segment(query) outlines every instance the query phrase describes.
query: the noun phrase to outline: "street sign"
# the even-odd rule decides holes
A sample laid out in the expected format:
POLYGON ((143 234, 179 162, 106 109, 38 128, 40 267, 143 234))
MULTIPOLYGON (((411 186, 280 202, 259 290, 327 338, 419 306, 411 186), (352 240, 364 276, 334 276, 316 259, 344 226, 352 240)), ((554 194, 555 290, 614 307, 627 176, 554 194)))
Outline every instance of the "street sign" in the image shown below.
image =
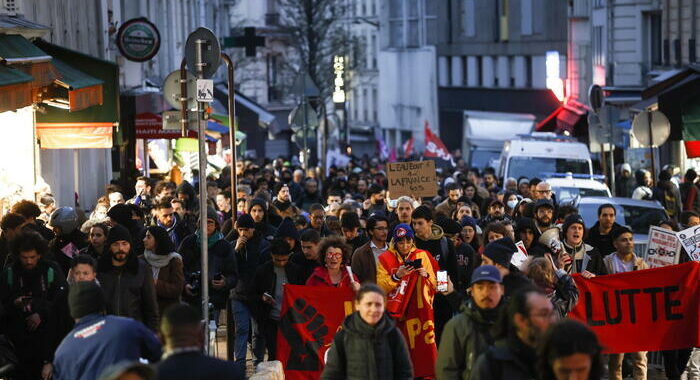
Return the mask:
POLYGON ((303 97, 320 97, 320 91, 309 74, 305 73, 298 77, 295 83, 294 88, 294 93, 302 96, 303 97))
POLYGON ((213 80, 209 79, 198 79, 196 82, 197 89, 196 92, 196 97, 198 102, 205 102, 210 103, 214 101, 214 97, 213 92, 214 84, 213 80))
POLYGON ((145 18, 136 18, 126 21, 119 29, 116 40, 117 46, 121 54, 129 60, 139 62, 147 61, 157 54, 160 46, 160 35, 156 26, 145 18))
POLYGON ((212 77, 216 72, 220 64, 221 57, 221 51, 219 41, 213 32, 208 28, 200 27, 189 35, 185 47, 185 57, 188 71, 198 78, 201 69, 201 78, 208 79, 212 77), (197 56, 201 53, 201 57, 197 56), (201 61, 201 64, 196 63, 201 61))
MULTIPOLYGON (((181 111, 164 111, 162 114, 162 129, 166 130, 181 131, 181 111)), ((197 125, 198 121, 196 112, 187 112, 188 118, 188 129, 195 131, 197 130, 197 125)))
POLYGON ((303 128, 305 120, 307 127, 311 130, 315 130, 319 125, 319 121, 318 114, 312 107, 307 105, 306 110, 306 121, 304 118, 303 105, 297 105, 290 113, 288 121, 293 131, 295 132, 303 128))
MULTIPOLYGON (((181 96, 180 70, 177 70, 170 73, 166 78, 163 84, 163 94, 166 101, 173 108, 180 110, 182 109, 182 105, 180 101, 181 96)), ((195 97, 197 89, 196 85, 196 81, 194 77, 191 73, 187 72, 187 91, 188 95, 187 110, 195 110, 197 106, 195 97)))
POLYGON ((632 127, 635 137, 639 142, 642 145, 646 147, 651 146, 659 146, 664 144, 670 135, 670 123, 666 116, 661 111, 653 111, 649 112, 644 112, 637 114, 633 120, 632 127), (650 121, 649 117, 651 117, 651 126, 650 121))
POLYGON ((598 84, 594 84, 589 87, 588 96, 589 104, 592 110, 596 113, 598 113, 603 105, 604 97, 603 90, 598 84))
POLYGON ((241 47, 245 48, 245 53, 246 57, 254 57, 256 54, 256 47, 265 47, 265 38, 261 36, 255 36, 256 28, 254 27, 245 27, 243 36, 225 37, 223 40, 223 47, 241 47))

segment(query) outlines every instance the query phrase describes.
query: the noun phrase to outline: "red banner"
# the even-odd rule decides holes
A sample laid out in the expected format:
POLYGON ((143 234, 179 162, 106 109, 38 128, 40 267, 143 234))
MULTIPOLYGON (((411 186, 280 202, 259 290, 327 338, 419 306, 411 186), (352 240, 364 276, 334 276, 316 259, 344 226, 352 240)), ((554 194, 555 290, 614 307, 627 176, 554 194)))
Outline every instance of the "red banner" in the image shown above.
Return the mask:
POLYGON ((586 324, 595 331, 607 353, 625 353, 629 352, 669 350, 700 346, 700 289, 700 262, 690 262, 684 264, 585 279, 579 275, 573 276, 579 291, 579 302, 569 316, 586 324))
POLYGON ((354 293, 351 288, 339 288, 319 286, 284 285, 284 293, 277 339, 277 360, 281 361, 285 370, 285 377, 290 380, 303 379, 319 379, 323 368, 326 351, 330 348, 335 333, 340 329, 345 317, 354 311, 354 293))
POLYGON ((424 157, 432 157, 439 158, 448 162, 454 167, 455 165, 452 156, 449 152, 444 144, 439 137, 433 134, 431 130, 427 121, 426 121, 424 126, 425 138, 425 146, 424 157))

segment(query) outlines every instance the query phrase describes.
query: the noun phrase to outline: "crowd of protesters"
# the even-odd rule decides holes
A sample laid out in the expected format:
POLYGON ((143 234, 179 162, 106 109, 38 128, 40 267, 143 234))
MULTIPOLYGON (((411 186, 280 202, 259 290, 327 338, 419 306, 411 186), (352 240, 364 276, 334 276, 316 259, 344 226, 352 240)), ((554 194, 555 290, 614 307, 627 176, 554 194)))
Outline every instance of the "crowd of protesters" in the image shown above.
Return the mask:
MULTIPOLYGON (((71 207, 58 207, 51 197, 16 203, 0 222, 0 245, 1 357, 13 366, 15 379, 97 379, 103 372, 115 379, 127 372, 145 379, 244 378, 248 353, 255 364, 274 358, 284 284, 351 288, 356 293, 356 312, 346 319, 329 352, 322 378, 414 378, 421 361, 408 349, 400 329, 412 301, 432 307, 436 361, 427 376, 442 379, 599 379, 607 366, 610 379, 621 379, 625 368, 622 354, 603 356, 595 335, 584 326, 566 319, 580 296, 570 274, 578 273, 587 278, 648 268, 646 262, 635 254, 632 230, 615 223, 616 207, 606 203, 598 209, 598 223, 588 227, 574 207, 558 205, 548 182, 536 178, 498 179, 493 169, 460 168, 438 171, 439 193, 434 198, 392 197, 380 162, 367 160, 341 168, 331 167, 326 177, 314 170, 302 171, 279 158, 260 167, 252 162, 240 162, 207 180, 207 209, 201 211, 194 185, 139 177, 131 190, 110 184, 89 215, 71 207), (207 242, 211 316, 218 324, 223 310, 230 308, 232 321, 230 361, 217 361, 202 354, 204 329, 199 323, 201 299, 201 242, 207 242), (386 302, 408 286, 420 296, 388 306, 386 302), (516 266, 512 261, 519 240, 530 258, 516 266), (446 271, 448 287, 437 291, 437 272, 446 271), (157 363, 155 367, 120 363, 141 358, 157 363), (229 187, 232 169, 240 180, 234 190, 229 187), (201 218, 206 219, 206 231, 199 228, 201 218)), ((618 191, 629 197, 660 200, 670 218, 657 221, 659 226, 675 230, 700 223, 700 197, 695 172, 689 170, 680 186, 674 184, 672 171, 663 169, 654 187, 647 172, 634 173, 623 165, 618 191)), ((678 380, 688 364, 688 376, 700 376, 700 354, 690 349, 664 352, 667 378, 678 380)), ((635 379, 646 378, 646 351, 628 354, 635 379)))

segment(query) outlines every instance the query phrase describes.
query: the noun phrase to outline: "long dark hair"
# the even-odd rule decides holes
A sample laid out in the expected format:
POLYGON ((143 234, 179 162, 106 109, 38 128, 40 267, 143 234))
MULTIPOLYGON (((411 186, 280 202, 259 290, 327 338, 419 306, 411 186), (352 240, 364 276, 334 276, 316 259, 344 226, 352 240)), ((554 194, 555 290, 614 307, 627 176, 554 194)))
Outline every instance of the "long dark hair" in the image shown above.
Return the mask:
POLYGON ((552 365, 555 360, 577 354, 582 354, 589 355, 591 359, 591 370, 588 379, 593 380, 601 379, 603 374, 603 367, 601 357, 601 353, 602 349, 595 334, 587 327, 579 322, 572 320, 563 320, 549 327, 538 347, 538 372, 542 380, 556 380, 556 377, 552 369, 552 365))
POLYGON ((167 231, 163 228, 159 226, 149 226, 146 231, 151 234, 155 238, 156 245, 154 253, 158 255, 167 255, 175 250, 174 245, 167 231))

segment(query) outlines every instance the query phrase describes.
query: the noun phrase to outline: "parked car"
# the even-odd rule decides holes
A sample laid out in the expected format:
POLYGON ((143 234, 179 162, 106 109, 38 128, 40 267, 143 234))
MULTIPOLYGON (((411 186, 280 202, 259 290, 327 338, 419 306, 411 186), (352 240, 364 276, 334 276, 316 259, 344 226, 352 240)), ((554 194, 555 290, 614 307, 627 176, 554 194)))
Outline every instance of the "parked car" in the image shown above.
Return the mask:
POLYGON ((556 199, 562 202, 570 201, 574 198, 579 197, 611 197, 611 193, 606 184, 602 183, 587 176, 587 178, 579 178, 571 173, 565 173, 561 177, 544 179, 551 187, 556 199))
POLYGON ((597 221, 597 208, 603 204, 609 203, 614 205, 616 209, 616 223, 629 227, 633 231, 635 244, 635 254, 646 259, 646 251, 649 227, 658 223, 659 221, 669 219, 662 205, 657 201, 653 201, 635 200, 630 198, 608 197, 580 197, 573 200, 572 205, 578 208, 579 213, 583 218, 588 228, 594 225, 597 221))

